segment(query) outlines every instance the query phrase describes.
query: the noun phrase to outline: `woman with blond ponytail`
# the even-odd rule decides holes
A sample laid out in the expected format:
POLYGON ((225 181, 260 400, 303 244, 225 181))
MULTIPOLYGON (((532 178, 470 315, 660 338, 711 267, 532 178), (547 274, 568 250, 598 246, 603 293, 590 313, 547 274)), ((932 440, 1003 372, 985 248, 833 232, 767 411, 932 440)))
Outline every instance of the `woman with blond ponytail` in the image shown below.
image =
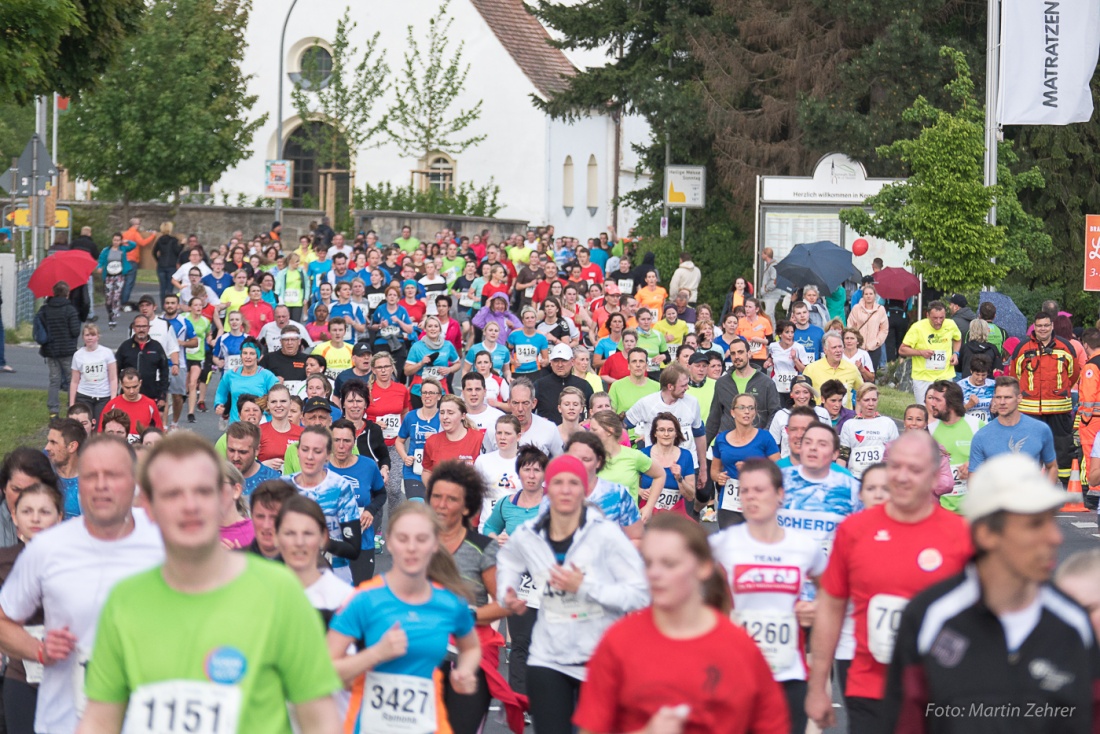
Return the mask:
POLYGON ((729 620, 730 596, 725 576, 713 557, 705 529, 686 516, 662 512, 648 523, 641 547, 652 602, 651 606, 616 623, 606 632, 590 661, 574 720, 582 733, 607 734, 626 732, 682 732, 686 734, 741 734, 749 731, 788 734, 790 730, 782 690, 773 678, 767 662, 748 634, 729 620))
POLYGON ((450 686, 459 693, 472 694, 476 691, 481 649, 469 603, 471 590, 460 574, 454 560, 440 542, 441 525, 433 510, 423 503, 406 502, 391 514, 386 545, 394 561, 390 571, 359 586, 356 594, 332 621, 328 635, 329 650, 339 676, 353 687, 344 730, 354 733, 389 730, 387 717, 393 714, 391 701, 399 701, 402 716, 410 718, 408 731, 452 732, 440 693, 443 673, 438 670, 447 653, 448 638, 453 635, 458 655, 449 672, 450 686), (364 645, 360 651, 349 655, 352 644, 364 645))

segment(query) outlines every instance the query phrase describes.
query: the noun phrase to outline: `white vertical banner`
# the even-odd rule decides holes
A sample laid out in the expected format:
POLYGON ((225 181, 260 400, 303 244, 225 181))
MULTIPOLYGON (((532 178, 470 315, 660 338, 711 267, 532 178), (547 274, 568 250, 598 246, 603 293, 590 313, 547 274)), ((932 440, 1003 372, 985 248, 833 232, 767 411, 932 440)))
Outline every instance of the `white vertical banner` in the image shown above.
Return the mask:
POLYGON ((1001 125, 1061 125, 1088 121, 1094 112, 1090 84, 1100 52, 1100 3, 1095 0, 1002 0, 1001 64, 998 121, 1001 125))

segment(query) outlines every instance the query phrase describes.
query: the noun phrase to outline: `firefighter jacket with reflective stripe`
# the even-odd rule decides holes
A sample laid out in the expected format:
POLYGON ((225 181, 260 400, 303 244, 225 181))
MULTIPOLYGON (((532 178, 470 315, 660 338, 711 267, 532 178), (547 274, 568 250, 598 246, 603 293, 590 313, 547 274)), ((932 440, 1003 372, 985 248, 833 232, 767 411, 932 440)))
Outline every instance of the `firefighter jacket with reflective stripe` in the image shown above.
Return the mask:
POLYGON ((1080 372, 1073 347, 1062 338, 1053 335, 1049 344, 1041 345, 1033 336, 1019 344, 1006 365, 1008 374, 1014 376, 1019 380, 1021 391, 1020 411, 1031 416, 1067 413, 1072 410, 1071 390, 1075 384, 1080 372))

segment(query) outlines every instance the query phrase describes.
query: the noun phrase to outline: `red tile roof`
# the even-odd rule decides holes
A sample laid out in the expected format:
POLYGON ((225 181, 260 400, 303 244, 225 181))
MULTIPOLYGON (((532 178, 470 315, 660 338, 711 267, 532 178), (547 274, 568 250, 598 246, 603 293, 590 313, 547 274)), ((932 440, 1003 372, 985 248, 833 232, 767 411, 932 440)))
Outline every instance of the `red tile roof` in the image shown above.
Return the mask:
POLYGON ((549 45, 550 36, 545 28, 527 9, 523 0, 470 0, 501 43, 541 95, 546 98, 566 87, 566 78, 576 74, 576 69, 561 50, 549 45))

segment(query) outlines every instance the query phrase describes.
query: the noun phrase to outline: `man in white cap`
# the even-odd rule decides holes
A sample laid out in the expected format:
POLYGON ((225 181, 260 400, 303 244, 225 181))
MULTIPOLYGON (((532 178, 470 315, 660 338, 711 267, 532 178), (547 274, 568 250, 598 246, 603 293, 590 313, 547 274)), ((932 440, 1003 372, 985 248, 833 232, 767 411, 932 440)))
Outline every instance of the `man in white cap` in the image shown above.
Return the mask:
POLYGON ((560 424, 562 420, 558 407, 559 397, 564 387, 576 387, 583 393, 586 406, 593 392, 588 382, 572 373, 573 349, 566 344, 558 343, 550 351, 550 368, 544 370, 534 384, 537 406, 535 410, 536 414, 556 424, 560 424))
POLYGON ((883 731, 980 731, 984 732, 1097 731, 1096 714, 1100 689, 1100 655, 1087 612, 1050 583, 1062 538, 1055 516, 1067 497, 1035 462, 1023 455, 1006 454, 991 459, 971 474, 962 512, 969 522, 975 556, 962 572, 918 594, 902 612, 886 692, 883 731))

